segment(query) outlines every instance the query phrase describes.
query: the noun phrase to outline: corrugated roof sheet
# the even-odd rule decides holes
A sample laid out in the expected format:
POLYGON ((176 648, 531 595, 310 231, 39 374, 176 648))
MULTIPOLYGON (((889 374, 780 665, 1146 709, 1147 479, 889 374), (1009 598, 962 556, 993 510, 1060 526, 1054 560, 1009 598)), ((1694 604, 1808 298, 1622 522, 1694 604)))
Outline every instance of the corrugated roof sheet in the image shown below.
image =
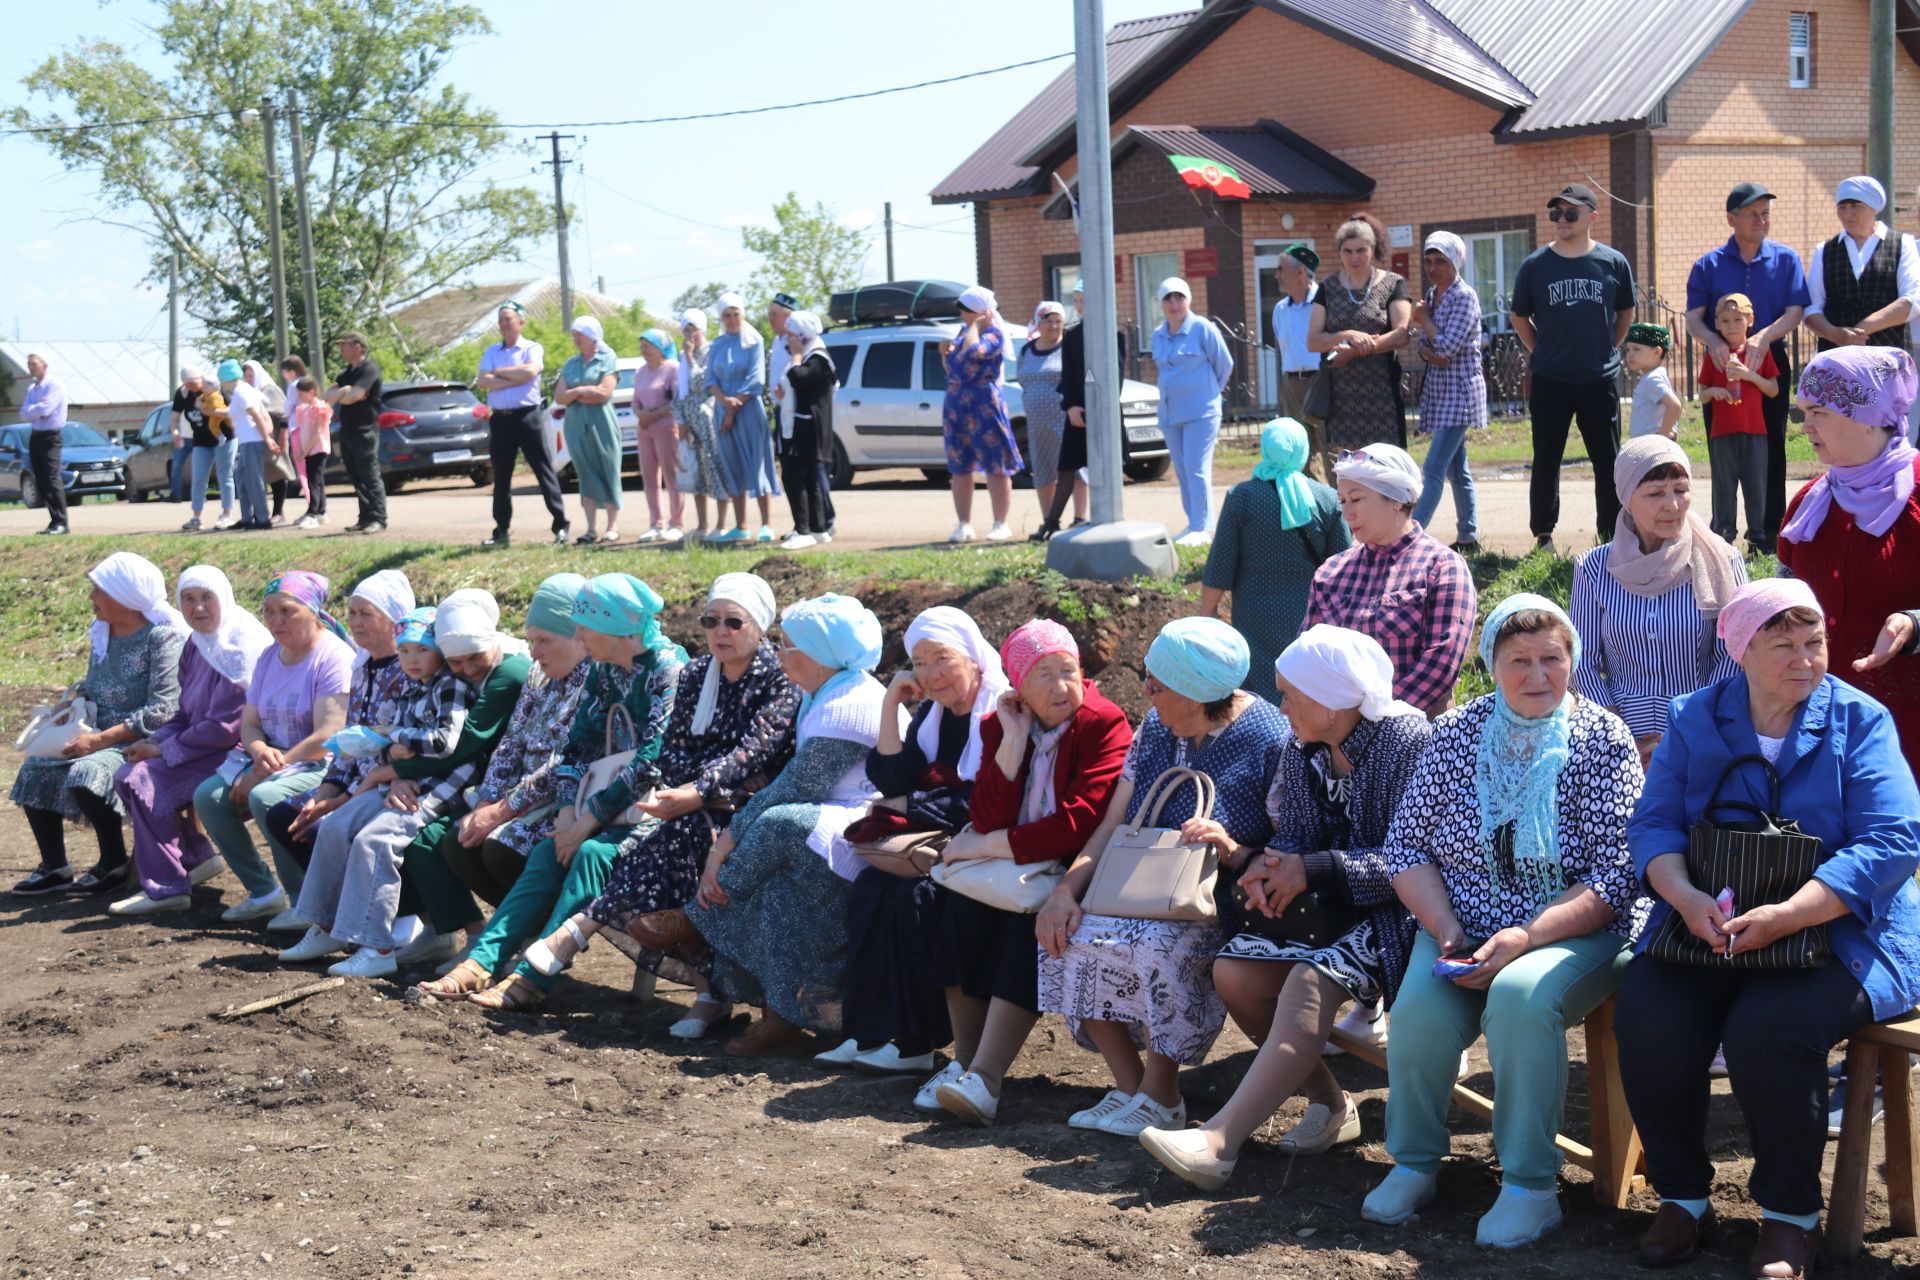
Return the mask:
MULTIPOLYGON (((484 284, 456 284, 391 313, 391 318, 415 343, 442 351, 496 332, 498 305, 509 299, 520 301, 530 315, 558 312, 560 303, 559 282, 556 274, 539 277, 484 284)), ((573 290, 576 314, 590 313, 603 319, 619 311, 621 303, 577 286, 573 290)))
MULTIPOLYGON (((0 342, 0 356, 17 375, 11 398, 17 402, 26 393, 26 361, 29 354, 38 352, 48 360, 50 373, 63 384, 69 404, 78 409, 95 406, 131 404, 156 405, 171 398, 174 388, 167 380, 167 346, 164 341, 106 341, 0 342)), ((179 350, 179 363, 211 370, 211 363, 196 348, 183 343, 179 350)))
POLYGON ((1305 199, 1364 198, 1375 186, 1371 178, 1295 135, 1270 124, 1243 128, 1197 128, 1189 126, 1134 126, 1127 132, 1167 154, 1192 155, 1232 166, 1257 196, 1305 199))
MULTIPOLYGON (((1366 48, 1392 62, 1447 83, 1463 93, 1498 107, 1523 107, 1534 100, 1534 93, 1514 73, 1427 0, 1256 0, 1264 7, 1300 21, 1333 37, 1366 48)), ((1531 15, 1540 7, 1532 0, 1490 0, 1494 4, 1531 15)), ((1601 0, 1588 0, 1596 10, 1609 7, 1601 0)))
MULTIPOLYGON (((955 203, 1015 194, 1040 173, 1039 169, 1021 161, 1076 115, 1074 71, 1071 65, 929 193, 935 203, 955 203)), ((1120 23, 1110 30, 1107 40, 1109 83, 1115 86, 1182 32, 1202 11, 1189 11, 1120 23)))

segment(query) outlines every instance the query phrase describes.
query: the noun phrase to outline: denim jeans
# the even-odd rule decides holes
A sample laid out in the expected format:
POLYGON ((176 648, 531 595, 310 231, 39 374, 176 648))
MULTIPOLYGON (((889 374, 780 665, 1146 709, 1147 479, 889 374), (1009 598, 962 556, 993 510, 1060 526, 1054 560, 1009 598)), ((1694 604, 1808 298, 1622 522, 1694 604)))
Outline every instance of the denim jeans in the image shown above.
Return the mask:
POLYGON ((193 447, 190 436, 182 436, 182 443, 176 446, 173 452, 170 471, 170 496, 173 501, 181 501, 186 497, 191 473, 191 463, 193 447))
POLYGON ((1464 426, 1440 427, 1433 431, 1423 467, 1423 491, 1413 513, 1414 520, 1426 528, 1437 509, 1445 485, 1450 479, 1453 489, 1458 542, 1477 543, 1477 500, 1468 460, 1466 444, 1469 428, 1464 426))
POLYGON ((1211 509, 1211 494, 1213 459, 1220 426, 1218 411, 1208 416, 1181 424, 1162 424, 1189 531, 1212 533, 1214 527, 1214 514, 1211 509))
POLYGON ((192 510, 197 517, 204 507, 209 472, 216 472, 222 512, 230 515, 234 505, 233 473, 235 441, 228 439, 213 447, 194 446, 191 468, 191 489, 189 495, 192 510))
POLYGON ((265 526, 269 523, 270 515, 264 470, 268 449, 264 441, 247 441, 239 445, 235 482, 243 524, 265 526))

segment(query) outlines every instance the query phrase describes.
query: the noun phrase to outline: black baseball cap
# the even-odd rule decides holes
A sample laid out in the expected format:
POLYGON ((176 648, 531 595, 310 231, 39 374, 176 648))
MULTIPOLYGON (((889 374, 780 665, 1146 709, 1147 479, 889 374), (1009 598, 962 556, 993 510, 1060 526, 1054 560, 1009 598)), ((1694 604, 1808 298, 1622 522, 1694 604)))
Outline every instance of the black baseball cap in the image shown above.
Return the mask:
POLYGON ((1592 191, 1584 184, 1573 183, 1565 187, 1548 201, 1549 207, 1556 202, 1582 206, 1596 212, 1598 207, 1597 199, 1592 191))
POLYGON ((1763 185, 1755 182, 1742 182, 1734 187, 1726 198, 1725 211, 1731 213, 1744 208, 1759 200, 1778 198, 1763 185))

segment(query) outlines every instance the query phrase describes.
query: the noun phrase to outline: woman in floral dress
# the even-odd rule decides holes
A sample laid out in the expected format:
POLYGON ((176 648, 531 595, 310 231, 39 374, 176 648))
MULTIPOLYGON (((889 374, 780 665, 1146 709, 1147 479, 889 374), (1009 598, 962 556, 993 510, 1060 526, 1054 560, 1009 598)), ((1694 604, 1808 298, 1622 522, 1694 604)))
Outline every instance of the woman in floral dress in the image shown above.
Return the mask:
POLYGON ((1344 223, 1335 234, 1343 269, 1324 280, 1312 306, 1308 339, 1309 350, 1331 353, 1326 366, 1332 384, 1325 440, 1332 451, 1383 442, 1405 447, 1406 438, 1400 364, 1394 352, 1406 346, 1413 305, 1404 277, 1377 266, 1384 242, 1383 227, 1367 214, 1344 223))
POLYGON ((678 320, 683 338, 675 394, 670 406, 680 430, 680 438, 693 444, 698 456, 699 474, 694 493, 696 524, 690 535, 697 541, 708 533, 707 506, 709 497, 715 501, 715 521, 710 530, 716 534, 724 531, 726 503, 739 492, 718 442, 718 428, 713 416, 713 403, 705 388, 708 347, 706 334, 707 316, 702 309, 691 308, 680 313, 678 320))
POLYGON ((974 540, 971 522, 975 474, 986 475, 993 517, 988 539, 1002 542, 1012 536, 1006 524, 1011 502, 1012 478, 1025 466, 1011 430, 1002 388, 1007 339, 996 312, 997 301, 990 290, 975 284, 958 297, 962 327, 956 337, 940 344, 948 377, 942 408, 942 429, 957 525, 947 541, 957 544, 974 540))

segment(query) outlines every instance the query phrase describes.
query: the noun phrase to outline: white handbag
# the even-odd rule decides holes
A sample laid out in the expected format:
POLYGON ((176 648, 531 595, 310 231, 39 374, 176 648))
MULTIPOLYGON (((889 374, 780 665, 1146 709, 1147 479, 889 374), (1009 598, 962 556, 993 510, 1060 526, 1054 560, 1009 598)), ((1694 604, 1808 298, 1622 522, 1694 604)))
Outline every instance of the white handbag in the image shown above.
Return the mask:
MULTIPOLYGON (((1065 874, 1065 860, 1022 864, 1001 857, 949 862, 943 858, 932 865, 930 879, 944 888, 1001 910, 1021 914, 1037 914, 1065 874)), ((969 825, 961 834, 973 830, 969 825)))
MULTIPOLYGON (((614 752, 616 717, 626 725, 628 741, 639 742, 629 710, 616 703, 608 711, 604 740, 605 750, 600 758, 588 765, 581 779, 574 807, 576 817, 590 817, 589 803, 593 797, 610 786, 637 754, 637 748, 614 752)), ((636 826, 649 817, 638 805, 653 800, 654 789, 650 788, 608 825, 617 826, 636 826)))
POLYGON ((677 445, 675 482, 677 490, 683 493, 689 493, 698 489, 700 478, 700 461, 698 451, 693 442, 689 440, 681 440, 677 445))
POLYGON ((97 709, 93 702, 83 697, 72 696, 57 704, 36 706, 32 709, 28 723, 17 738, 14 747, 21 756, 32 758, 59 758, 65 747, 81 735, 92 732, 97 709))

